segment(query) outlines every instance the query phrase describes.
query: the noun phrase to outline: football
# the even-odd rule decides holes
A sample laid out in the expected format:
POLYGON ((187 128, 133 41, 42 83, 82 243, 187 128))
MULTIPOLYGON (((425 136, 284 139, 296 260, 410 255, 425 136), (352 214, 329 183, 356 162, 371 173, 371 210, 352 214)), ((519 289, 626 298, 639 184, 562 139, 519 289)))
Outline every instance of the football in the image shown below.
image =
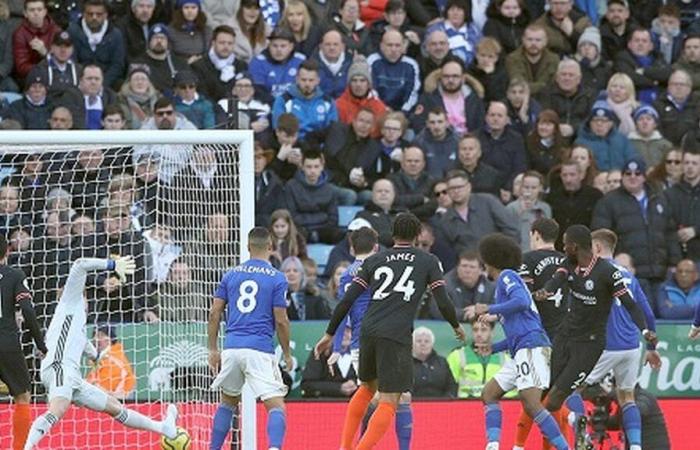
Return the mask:
POLYGON ((163 435, 161 438, 161 448, 164 450, 189 450, 191 447, 191 438, 189 434, 184 428, 178 427, 177 429, 177 433, 174 439, 169 439, 163 435))

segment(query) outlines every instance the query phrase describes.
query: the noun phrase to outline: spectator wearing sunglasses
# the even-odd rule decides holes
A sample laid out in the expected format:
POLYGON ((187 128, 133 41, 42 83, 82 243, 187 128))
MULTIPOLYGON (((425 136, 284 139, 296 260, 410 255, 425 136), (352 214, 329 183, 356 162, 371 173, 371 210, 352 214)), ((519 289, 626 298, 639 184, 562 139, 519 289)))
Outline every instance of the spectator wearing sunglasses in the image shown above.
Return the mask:
POLYGON ((613 230, 619 237, 617 252, 629 253, 635 262, 636 275, 649 299, 654 299, 661 284, 665 279, 669 267, 676 264, 681 258, 681 248, 679 244, 677 232, 678 226, 673 218, 665 196, 652 190, 646 182, 646 164, 643 159, 636 157, 626 160, 622 170, 622 186, 608 193, 599 201, 594 209, 591 229, 607 228, 613 230))

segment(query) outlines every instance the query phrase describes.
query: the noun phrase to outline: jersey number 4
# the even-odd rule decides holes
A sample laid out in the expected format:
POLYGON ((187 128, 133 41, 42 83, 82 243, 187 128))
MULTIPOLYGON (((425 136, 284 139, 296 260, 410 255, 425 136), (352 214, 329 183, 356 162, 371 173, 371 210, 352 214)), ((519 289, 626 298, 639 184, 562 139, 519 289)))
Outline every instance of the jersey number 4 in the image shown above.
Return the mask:
POLYGON ((414 269, 412 265, 406 267, 396 283, 394 283, 395 273, 390 267, 384 266, 380 266, 374 273, 374 279, 378 281, 383 278, 380 286, 373 294, 372 299, 377 300, 382 300, 389 296, 391 292, 398 292, 403 293, 403 299, 405 302, 409 302, 415 290, 414 286, 415 284, 413 280, 409 280, 414 269))
POLYGON ((256 298, 259 288, 256 282, 252 280, 246 280, 239 285, 239 296, 236 302, 236 306, 241 313, 251 313, 255 308, 257 303, 256 298))

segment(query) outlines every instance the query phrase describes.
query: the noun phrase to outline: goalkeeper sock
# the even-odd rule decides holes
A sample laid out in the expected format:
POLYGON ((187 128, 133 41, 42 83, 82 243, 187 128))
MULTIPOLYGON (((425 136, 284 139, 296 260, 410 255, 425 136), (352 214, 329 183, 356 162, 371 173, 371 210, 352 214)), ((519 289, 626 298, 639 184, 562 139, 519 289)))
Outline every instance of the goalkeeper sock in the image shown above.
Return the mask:
POLYGON ((163 434, 163 422, 156 421, 138 412, 124 408, 113 418, 119 422, 130 428, 144 430, 152 431, 159 434, 163 434))
POLYGON ((342 433, 341 442, 341 449, 346 450, 350 450, 358 427, 365 413, 369 404, 374 396, 373 392, 362 384, 357 390, 350 401, 347 410, 342 433))
POLYGON ((636 445, 641 446, 641 415, 638 406, 633 402, 625 404, 622 408, 622 418, 623 426, 628 442, 631 446, 636 445))
POLYGON ((375 445, 379 442, 384 435, 394 419, 396 412, 396 405, 388 402, 380 402, 370 421, 366 432, 361 439, 356 448, 356 450, 366 450, 373 449, 375 445))
POLYGON ((516 427, 515 446, 524 448, 528 438, 531 429, 533 424, 533 419, 522 408, 516 427))
POLYGON ((557 423, 548 411, 543 408, 536 415, 533 420, 538 426, 543 434, 552 446, 553 446, 558 450, 568 450, 569 448, 568 444, 560 432, 557 423))
POLYGON ((24 447, 31 425, 32 425, 30 404, 24 403, 17 403, 15 406, 13 416, 13 450, 22 450, 24 447))
POLYGON ((220 450, 224 443, 229 431, 232 427, 232 421, 235 414, 237 416, 238 409, 236 406, 232 406, 225 403, 220 403, 214 416, 213 420, 211 438, 209 449, 212 450, 220 450))
POLYGON ((267 429, 268 443, 269 447, 282 448, 282 444, 284 439, 286 427, 286 416, 284 410, 280 408, 273 408, 269 410, 268 415, 267 429))
POLYGON ((487 442, 500 442, 502 419, 502 411, 499 403, 485 403, 484 406, 486 426, 487 442))
POLYGON ((30 450, 47 434, 51 427, 57 423, 59 419, 55 415, 50 412, 46 412, 35 420, 30 429, 26 442, 24 446, 24 450, 30 450))
POLYGON ((399 404, 396 414, 395 426, 397 439, 399 444, 399 450, 410 450, 413 420, 411 405, 409 404, 399 404))

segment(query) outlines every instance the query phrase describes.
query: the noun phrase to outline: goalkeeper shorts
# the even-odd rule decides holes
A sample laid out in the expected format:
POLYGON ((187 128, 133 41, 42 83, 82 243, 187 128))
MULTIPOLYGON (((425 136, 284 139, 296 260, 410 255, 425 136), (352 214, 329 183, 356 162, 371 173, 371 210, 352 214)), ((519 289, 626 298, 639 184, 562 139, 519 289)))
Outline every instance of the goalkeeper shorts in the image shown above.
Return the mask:
POLYGON ((109 396, 107 393, 97 386, 91 384, 84 380, 77 368, 71 367, 67 367, 59 363, 53 363, 45 366, 42 364, 40 375, 41 380, 47 391, 49 401, 57 397, 61 397, 69 400, 77 406, 83 406, 95 411, 100 412, 105 410, 109 396))

